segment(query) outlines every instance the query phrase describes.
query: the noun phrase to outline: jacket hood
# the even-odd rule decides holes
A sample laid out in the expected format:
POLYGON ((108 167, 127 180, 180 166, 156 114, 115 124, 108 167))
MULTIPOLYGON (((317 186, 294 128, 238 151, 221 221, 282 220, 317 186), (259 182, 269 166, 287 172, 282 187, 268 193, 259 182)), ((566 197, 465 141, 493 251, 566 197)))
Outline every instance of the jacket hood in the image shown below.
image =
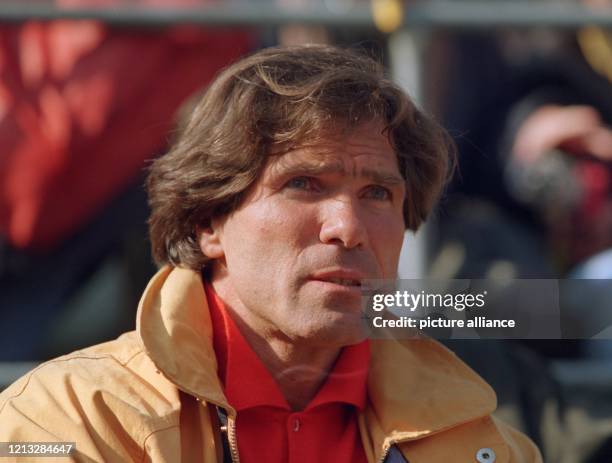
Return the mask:
MULTIPOLYGON (((406 340, 371 340, 371 361, 368 382, 368 405, 364 413, 374 440, 382 443, 385 448, 392 443, 417 439, 488 415, 496 409, 496 396, 491 387, 449 350, 436 341, 425 337, 406 340)), ((205 293, 200 274, 192 270, 166 266, 159 271, 147 286, 139 305, 137 317, 137 331, 145 350, 158 369, 180 389, 198 398, 225 408, 234 417, 236 411, 227 403, 217 372, 217 364, 212 341, 212 326, 205 293)))

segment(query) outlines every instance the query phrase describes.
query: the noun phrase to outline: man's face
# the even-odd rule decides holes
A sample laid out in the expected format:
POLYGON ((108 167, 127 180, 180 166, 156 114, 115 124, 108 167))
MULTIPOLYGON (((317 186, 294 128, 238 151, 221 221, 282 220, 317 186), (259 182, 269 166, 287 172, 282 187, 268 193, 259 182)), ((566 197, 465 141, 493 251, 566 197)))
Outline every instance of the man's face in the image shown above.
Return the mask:
POLYGON ((378 125, 367 124, 343 137, 330 137, 313 145, 300 147, 281 155, 271 157, 261 177, 251 190, 239 208, 227 216, 213 221, 212 228, 218 237, 220 253, 213 262, 213 284, 221 296, 248 327, 264 337, 279 337, 296 344, 303 343, 312 346, 339 346, 353 344, 363 339, 365 334, 362 321, 360 284, 365 279, 395 278, 404 233, 403 205, 405 194, 405 184, 398 167, 396 155, 378 125))

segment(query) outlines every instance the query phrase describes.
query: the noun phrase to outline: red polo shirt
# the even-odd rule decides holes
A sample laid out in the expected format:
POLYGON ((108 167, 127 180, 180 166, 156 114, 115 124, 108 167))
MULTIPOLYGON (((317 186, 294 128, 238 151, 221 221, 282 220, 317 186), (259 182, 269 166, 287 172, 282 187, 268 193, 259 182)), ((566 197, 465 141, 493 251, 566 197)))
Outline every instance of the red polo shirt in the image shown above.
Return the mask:
POLYGON ((237 411, 236 434, 241 463, 278 463, 308 463, 326 461, 360 463, 367 462, 361 441, 357 421, 358 412, 364 408, 366 400, 366 383, 370 353, 368 341, 344 348, 327 379, 316 395, 303 411, 292 412, 274 379, 251 348, 226 310, 223 304, 210 285, 206 284, 206 292, 213 324, 214 346, 219 366, 219 373, 228 401, 237 411))

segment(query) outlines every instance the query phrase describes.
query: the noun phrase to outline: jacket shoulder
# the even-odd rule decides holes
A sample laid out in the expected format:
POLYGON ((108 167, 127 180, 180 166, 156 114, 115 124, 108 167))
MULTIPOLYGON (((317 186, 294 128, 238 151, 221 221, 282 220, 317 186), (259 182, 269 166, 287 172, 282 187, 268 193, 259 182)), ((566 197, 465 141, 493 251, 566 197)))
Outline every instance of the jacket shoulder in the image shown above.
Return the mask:
POLYGON ((0 394, 0 441, 55 441, 76 442, 77 451, 97 461, 127 461, 141 459, 146 441, 152 434, 178 427, 180 402, 176 388, 159 373, 143 350, 135 332, 129 332, 115 340, 85 349, 45 362, 19 379, 0 394))
POLYGON ((501 463, 542 463, 542 458, 537 448, 526 436, 491 416, 485 416, 433 434, 428 436, 407 441, 399 444, 399 448, 407 460, 411 463, 444 463, 450 461, 477 461, 501 463))

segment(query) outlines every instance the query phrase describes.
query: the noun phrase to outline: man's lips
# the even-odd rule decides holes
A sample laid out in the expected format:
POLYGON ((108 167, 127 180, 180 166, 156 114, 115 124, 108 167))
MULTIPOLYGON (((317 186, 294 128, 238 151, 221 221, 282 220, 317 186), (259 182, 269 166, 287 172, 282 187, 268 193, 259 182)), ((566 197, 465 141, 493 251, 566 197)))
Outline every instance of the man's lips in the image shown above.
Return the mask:
POLYGON ((313 274, 308 279, 348 287, 361 287, 366 276, 363 272, 351 269, 336 269, 338 270, 320 271, 313 274))

